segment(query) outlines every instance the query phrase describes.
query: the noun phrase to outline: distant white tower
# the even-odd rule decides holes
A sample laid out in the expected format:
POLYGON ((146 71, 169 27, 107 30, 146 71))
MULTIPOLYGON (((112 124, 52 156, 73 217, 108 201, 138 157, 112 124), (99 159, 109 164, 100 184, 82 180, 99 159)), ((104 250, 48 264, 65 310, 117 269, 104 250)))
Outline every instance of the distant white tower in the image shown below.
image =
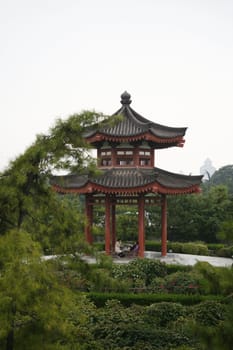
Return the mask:
POLYGON ((204 163, 200 168, 200 174, 203 175, 204 175, 204 180, 208 180, 213 175, 216 170, 216 168, 212 165, 212 161, 208 158, 204 161, 204 163))

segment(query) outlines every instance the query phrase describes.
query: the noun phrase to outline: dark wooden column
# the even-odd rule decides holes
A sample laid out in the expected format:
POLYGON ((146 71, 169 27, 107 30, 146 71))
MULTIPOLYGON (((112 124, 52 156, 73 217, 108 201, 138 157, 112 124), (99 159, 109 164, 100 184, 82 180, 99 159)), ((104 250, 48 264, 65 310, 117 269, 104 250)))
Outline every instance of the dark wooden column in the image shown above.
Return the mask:
POLYGON ((112 150, 111 161, 112 159, 112 165, 113 167, 117 165, 117 154, 116 153, 117 151, 114 147, 112 150))
POLYGON ((144 257, 145 245, 145 220, 144 209, 145 205, 144 200, 144 196, 142 195, 140 195, 138 201, 138 236, 139 250, 139 254, 138 252, 139 257, 144 257))
POLYGON ((116 251, 115 250, 116 236, 116 220, 115 215, 116 217, 115 213, 116 209, 115 203, 112 203, 111 210, 112 216, 112 220, 111 224, 112 228, 112 252, 116 251))
POLYGON ((139 148, 137 147, 135 147, 134 152, 133 158, 134 166, 139 166, 139 148))
POLYGON ((90 202, 91 202, 91 199, 89 195, 86 195, 85 198, 85 221, 86 219, 85 226, 85 235, 86 241, 90 244, 94 243, 93 242, 92 232, 93 216, 93 208, 90 202))
POLYGON ((154 156, 155 158, 154 154, 154 150, 149 151, 151 152, 150 158, 151 160, 151 166, 154 167, 154 163, 155 161, 154 156))
POLYGON ((162 195, 161 215, 161 254, 162 256, 166 256, 167 254, 167 200, 166 195, 162 195))
POLYGON ((111 206, 110 197, 107 193, 105 199, 105 250, 106 254, 110 255, 111 251, 111 206))

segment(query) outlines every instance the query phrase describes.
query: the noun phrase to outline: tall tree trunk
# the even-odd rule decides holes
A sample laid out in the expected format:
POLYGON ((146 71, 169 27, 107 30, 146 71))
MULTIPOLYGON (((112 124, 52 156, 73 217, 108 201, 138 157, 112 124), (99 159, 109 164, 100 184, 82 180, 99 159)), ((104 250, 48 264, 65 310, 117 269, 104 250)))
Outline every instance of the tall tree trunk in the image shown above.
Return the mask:
POLYGON ((21 199, 20 198, 18 205, 18 213, 17 228, 20 229, 24 219, 25 215, 26 212, 25 212, 23 200, 21 199))
POLYGON ((14 348, 14 330, 12 327, 11 329, 8 333, 6 341, 6 350, 13 350, 14 348))

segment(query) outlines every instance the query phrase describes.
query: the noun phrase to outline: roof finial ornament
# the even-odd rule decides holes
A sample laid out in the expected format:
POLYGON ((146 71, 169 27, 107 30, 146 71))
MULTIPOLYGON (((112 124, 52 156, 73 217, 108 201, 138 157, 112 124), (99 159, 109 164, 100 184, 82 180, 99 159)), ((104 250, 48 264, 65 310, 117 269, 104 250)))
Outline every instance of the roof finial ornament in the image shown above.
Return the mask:
POLYGON ((121 96, 121 101, 122 105, 130 105, 132 101, 130 100, 131 96, 126 90, 121 96))

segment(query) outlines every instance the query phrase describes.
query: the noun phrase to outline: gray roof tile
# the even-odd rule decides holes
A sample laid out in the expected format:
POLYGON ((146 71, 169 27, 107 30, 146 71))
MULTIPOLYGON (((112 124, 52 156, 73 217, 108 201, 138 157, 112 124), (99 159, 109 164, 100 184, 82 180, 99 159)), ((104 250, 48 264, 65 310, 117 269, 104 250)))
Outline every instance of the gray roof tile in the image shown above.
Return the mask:
POLYGON ((121 115, 123 118, 118 122, 114 125, 110 127, 105 127, 97 129, 93 129, 84 136, 89 137, 93 135, 98 132, 107 136, 122 137, 126 137, 135 136, 149 132, 155 136, 159 138, 164 138, 166 139, 184 136, 187 128, 185 127, 170 127, 153 122, 145 118, 139 114, 130 107, 131 100, 129 94, 125 92, 122 96, 121 94, 122 100, 121 99, 122 107, 118 111, 113 114, 113 116, 121 115), (124 99, 124 94, 127 95, 124 99))
POLYGON ((202 177, 201 175, 195 176, 185 175, 181 174, 177 174, 166 171, 159 168, 146 169, 138 168, 111 168, 103 171, 101 175, 93 178, 89 178, 86 176, 71 175, 63 176, 54 176, 51 180, 51 185, 56 185, 62 188, 67 189, 72 189, 84 187, 88 182, 102 186, 106 188, 113 188, 111 189, 123 188, 127 189, 139 187, 144 186, 151 184, 152 185, 157 183, 166 188, 175 189, 187 189, 194 186, 199 186, 201 182, 202 177))

